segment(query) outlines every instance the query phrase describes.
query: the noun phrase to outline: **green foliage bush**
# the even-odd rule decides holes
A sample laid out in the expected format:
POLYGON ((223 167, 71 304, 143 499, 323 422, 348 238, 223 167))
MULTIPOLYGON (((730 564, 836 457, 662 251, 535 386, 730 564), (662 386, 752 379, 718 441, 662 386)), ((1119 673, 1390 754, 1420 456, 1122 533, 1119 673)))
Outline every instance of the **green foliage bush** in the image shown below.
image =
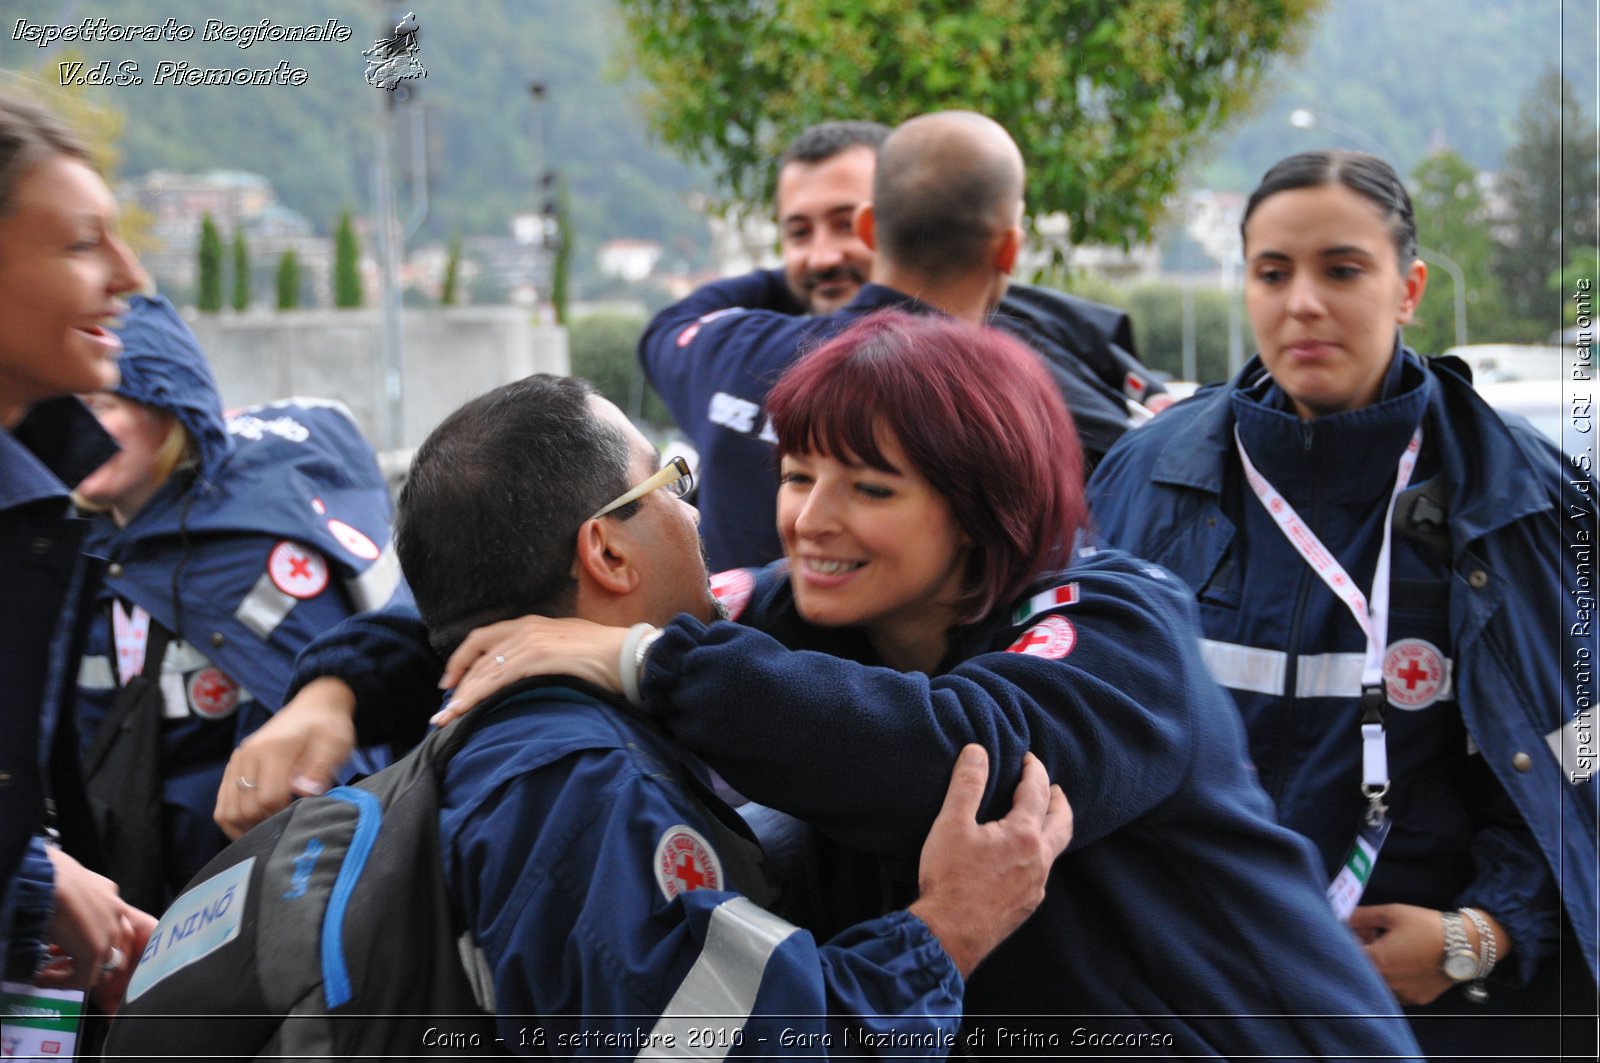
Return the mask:
POLYGON ((638 340, 646 324, 643 317, 613 313, 579 317, 568 326, 569 354, 572 375, 587 379, 606 397, 636 421, 664 429, 674 424, 673 418, 645 379, 635 355, 638 340))

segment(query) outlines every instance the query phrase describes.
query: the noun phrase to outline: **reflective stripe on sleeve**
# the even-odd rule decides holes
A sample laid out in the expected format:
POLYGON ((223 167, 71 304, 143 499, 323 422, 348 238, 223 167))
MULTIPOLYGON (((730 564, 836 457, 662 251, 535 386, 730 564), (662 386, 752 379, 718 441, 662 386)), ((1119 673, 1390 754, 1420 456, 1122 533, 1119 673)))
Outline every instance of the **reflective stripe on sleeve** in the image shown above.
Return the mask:
MULTIPOLYGON (((1204 639, 1200 639, 1202 657, 1210 673, 1218 684, 1228 689, 1278 696, 1284 695, 1289 657, 1284 652, 1204 639)), ((1360 697, 1365 655, 1361 653, 1332 653, 1297 657, 1295 692, 1297 698, 1323 697, 1360 697)), ((1444 659, 1444 678, 1437 700, 1453 700, 1453 660, 1444 659)))
POLYGON ((1200 642, 1202 657, 1209 671, 1218 684, 1226 688, 1280 696, 1284 688, 1287 660, 1287 655, 1280 652, 1221 642, 1202 638, 1200 642))
POLYGON ((1588 783, 1593 776, 1596 764, 1595 728, 1592 718, 1587 715, 1575 717, 1545 736, 1545 740, 1552 753, 1560 763, 1563 774, 1572 785, 1588 783))
POLYGON ((730 1046, 704 1043, 723 1039, 700 1039, 698 1048, 690 1049, 689 1029, 706 1024, 706 1015, 728 1020, 727 1029, 740 1028, 749 1017, 770 956, 797 928, 740 896, 725 902, 712 912, 703 950, 651 1031, 650 1043, 637 1059, 675 1058, 723 1059, 730 1046))
POLYGON ((378 559, 371 564, 359 575, 345 582, 357 611, 370 611, 380 608, 389 601, 400 581, 401 573, 400 563, 391 543, 383 549, 378 559))
POLYGON ((235 619, 263 639, 267 639, 293 608, 298 599, 278 589, 273 583, 269 572, 263 574, 235 611, 235 619))
POLYGON ((159 688, 161 692, 164 706, 164 717, 170 719, 181 719, 189 715, 189 705, 184 673, 176 671, 163 671, 159 680, 159 688))
POLYGON ((109 658, 103 655, 85 655, 81 659, 76 684, 81 688, 96 690, 109 689, 116 686, 109 658))

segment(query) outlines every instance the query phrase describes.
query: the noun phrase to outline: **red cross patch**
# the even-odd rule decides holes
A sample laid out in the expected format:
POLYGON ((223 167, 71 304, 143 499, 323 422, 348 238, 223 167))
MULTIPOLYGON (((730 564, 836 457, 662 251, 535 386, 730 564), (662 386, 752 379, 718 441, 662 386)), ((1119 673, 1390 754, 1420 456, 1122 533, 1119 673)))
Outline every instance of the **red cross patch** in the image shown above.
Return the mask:
POLYGON ((198 716, 208 719, 219 719, 229 716, 236 710, 239 700, 239 686, 221 670, 213 667, 200 670, 191 675, 187 684, 188 701, 192 711, 198 716))
POLYGON ((703 315, 695 322, 682 331, 677 338, 676 345, 680 348, 685 348, 694 340, 703 325, 716 320, 721 317, 742 312, 744 308, 738 307, 727 307, 703 315))
POLYGON ((285 539, 276 544, 269 555, 267 570, 274 586, 287 595, 302 600, 315 597, 325 589, 330 579, 326 562, 316 551, 285 539))
POLYGON ((327 522, 328 529, 343 547, 358 558, 371 561, 379 558, 381 551, 372 540, 355 528, 336 518, 330 518, 327 522))
POLYGON ((743 611, 753 591, 754 580, 749 571, 742 569, 731 569, 716 574, 710 577, 709 587, 712 595, 721 606, 728 620, 737 619, 743 611))
POLYGON ((1054 659, 1059 659, 1070 653, 1076 642, 1076 632, 1071 622, 1064 617, 1053 615, 1030 627, 1006 651, 1054 659))
POLYGON ((698 889, 722 889, 725 880, 720 860, 704 837, 686 825, 679 824, 666 829, 656 848, 653 867, 658 886, 669 901, 680 893, 698 889))
POLYGON ((1386 683, 1389 702, 1400 709, 1417 710, 1429 707, 1438 700, 1444 688, 1446 677, 1445 661, 1440 651, 1432 644, 1423 639, 1407 638, 1390 644, 1384 659, 1382 670, 1386 683))

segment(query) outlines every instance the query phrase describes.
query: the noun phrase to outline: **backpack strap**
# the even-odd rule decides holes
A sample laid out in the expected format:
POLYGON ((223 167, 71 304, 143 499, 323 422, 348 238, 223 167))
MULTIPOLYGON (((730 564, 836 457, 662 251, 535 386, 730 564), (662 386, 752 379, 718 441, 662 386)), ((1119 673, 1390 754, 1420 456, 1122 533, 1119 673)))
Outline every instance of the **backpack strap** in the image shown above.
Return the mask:
POLYGON ((161 624, 151 621, 143 670, 117 691, 113 706, 96 730, 83 764, 81 777, 103 872, 117 884, 122 898, 145 911, 161 911, 168 900, 162 838, 163 781, 161 774, 161 737, 166 704, 161 685, 161 670, 171 637, 161 624))

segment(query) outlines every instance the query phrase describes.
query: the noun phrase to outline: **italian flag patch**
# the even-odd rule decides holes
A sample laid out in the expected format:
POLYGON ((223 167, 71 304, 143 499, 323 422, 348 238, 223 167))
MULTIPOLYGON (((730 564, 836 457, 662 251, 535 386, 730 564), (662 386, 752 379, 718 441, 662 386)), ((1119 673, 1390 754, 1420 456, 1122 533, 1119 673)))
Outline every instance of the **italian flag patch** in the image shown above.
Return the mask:
POLYGON ((1034 595, 1025 602, 1018 606, 1013 615, 1013 626, 1020 626, 1032 617, 1057 606, 1069 605, 1078 602, 1080 595, 1078 583, 1070 583, 1034 595))

